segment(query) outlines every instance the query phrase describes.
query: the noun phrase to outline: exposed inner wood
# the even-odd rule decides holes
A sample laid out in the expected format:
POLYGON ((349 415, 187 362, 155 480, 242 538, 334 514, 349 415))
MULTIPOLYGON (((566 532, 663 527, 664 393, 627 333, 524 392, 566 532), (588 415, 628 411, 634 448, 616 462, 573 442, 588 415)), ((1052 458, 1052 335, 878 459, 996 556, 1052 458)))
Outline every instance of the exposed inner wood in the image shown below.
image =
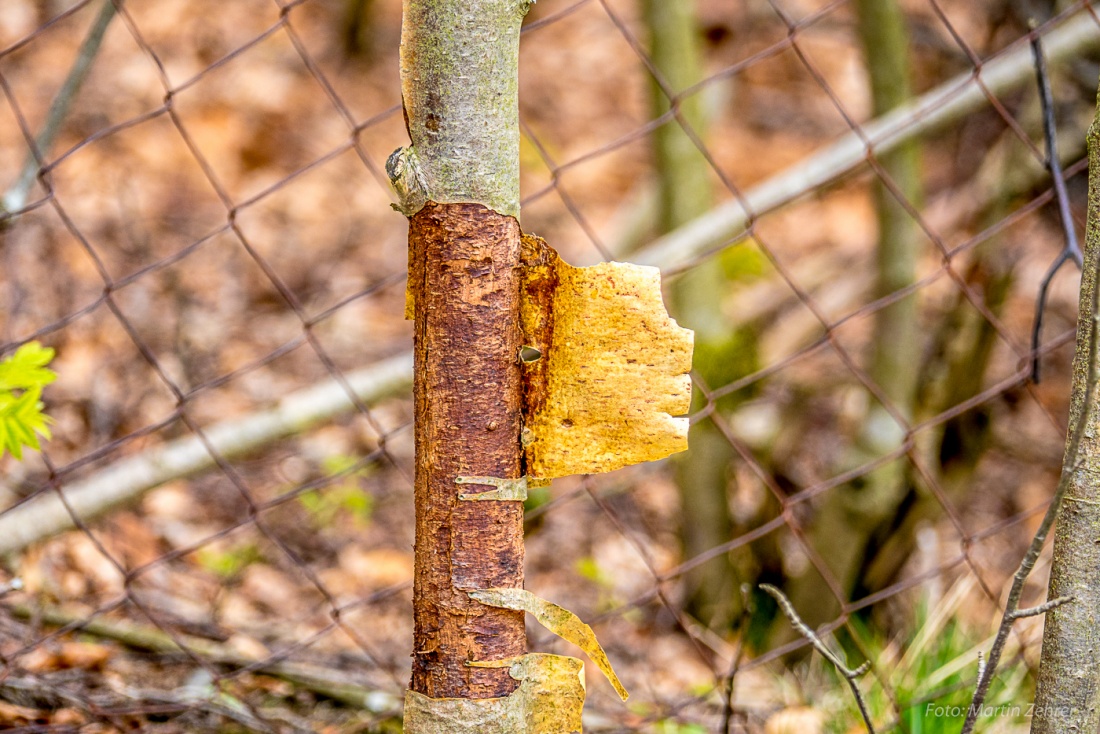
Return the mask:
POLYGON ((460 502, 457 495, 495 489, 454 482, 457 476, 521 477, 521 431, 522 381, 519 356, 520 232, 517 220, 477 204, 429 204, 410 218, 410 285, 415 301, 415 373, 414 382, 416 462, 415 483, 416 521, 412 690, 434 698, 489 698, 509 695, 517 686, 506 668, 473 668, 467 661, 497 660, 526 653, 523 612, 487 607, 467 597, 466 590, 523 586, 522 502, 460 502))

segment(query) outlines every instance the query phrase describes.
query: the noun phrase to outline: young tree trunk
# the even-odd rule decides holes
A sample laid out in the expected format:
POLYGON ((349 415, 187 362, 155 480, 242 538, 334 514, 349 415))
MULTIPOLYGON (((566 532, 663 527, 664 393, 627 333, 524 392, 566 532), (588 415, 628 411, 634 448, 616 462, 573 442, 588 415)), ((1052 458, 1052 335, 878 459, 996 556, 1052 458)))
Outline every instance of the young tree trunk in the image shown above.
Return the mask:
POLYGON ((1100 412, 1096 408, 1096 348, 1099 315, 1096 310, 1098 259, 1100 255, 1100 106, 1088 134, 1089 166, 1088 216, 1075 355, 1070 420, 1070 431, 1063 471, 1068 474, 1068 485, 1056 527, 1048 599, 1071 596, 1073 600, 1047 613, 1032 727, 1033 734, 1061 734, 1065 732, 1096 732, 1100 726, 1100 661, 1095 644, 1100 630, 1100 544, 1097 540, 1100 523, 1100 412))
POLYGON ((456 484, 460 476, 519 478, 522 474, 519 298, 520 288, 518 78, 518 32, 529 3, 519 0, 405 0, 401 48, 402 93, 411 147, 395 152, 386 166, 402 201, 398 208, 410 218, 409 296, 414 320, 415 486, 416 518, 412 691, 434 698, 497 698, 509 695, 518 685, 506 668, 474 667, 468 663, 507 659, 526 652, 524 613, 487 606, 469 598, 469 590, 523 586, 522 502, 465 502, 458 494, 490 489, 456 484))

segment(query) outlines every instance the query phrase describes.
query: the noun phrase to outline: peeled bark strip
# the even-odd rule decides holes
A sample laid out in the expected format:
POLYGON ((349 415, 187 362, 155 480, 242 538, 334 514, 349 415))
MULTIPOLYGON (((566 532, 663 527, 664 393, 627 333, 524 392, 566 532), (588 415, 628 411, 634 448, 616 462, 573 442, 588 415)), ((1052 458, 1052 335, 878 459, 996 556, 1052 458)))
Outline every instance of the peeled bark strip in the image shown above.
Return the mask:
POLYGON ((668 316, 662 299, 659 270, 615 261, 580 269, 567 264, 539 237, 523 234, 523 291, 520 317, 526 347, 533 347, 542 357, 525 361, 525 421, 523 439, 527 475, 541 479, 611 471, 633 464, 661 459, 687 448, 688 412, 690 405, 693 334, 668 316))
POLYGON ((585 692, 583 661, 574 658, 556 655, 533 653, 500 664, 519 684, 517 691, 507 697, 491 699, 431 699, 411 691, 406 692, 404 731, 413 734, 455 734, 459 732, 475 732, 479 734, 561 734, 582 731, 582 714, 585 692))
POLYGON ((502 668, 470 667, 467 663, 511 658, 526 652, 523 612, 488 607, 468 597, 467 590, 523 586, 522 502, 460 502, 458 494, 482 489, 455 483, 456 476, 521 477, 521 376, 519 358, 520 233, 518 221, 477 204, 427 204, 411 218, 409 240, 415 268, 410 274, 415 306, 414 383, 416 462, 415 492, 416 522, 412 690, 433 698, 489 698, 509 695, 518 683, 502 668))

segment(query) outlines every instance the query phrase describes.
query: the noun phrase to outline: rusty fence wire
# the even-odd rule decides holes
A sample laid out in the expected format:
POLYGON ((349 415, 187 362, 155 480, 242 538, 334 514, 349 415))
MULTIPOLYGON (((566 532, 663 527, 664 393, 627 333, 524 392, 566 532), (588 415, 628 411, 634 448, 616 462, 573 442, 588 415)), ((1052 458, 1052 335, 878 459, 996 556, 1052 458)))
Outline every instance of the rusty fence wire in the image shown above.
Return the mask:
MULTIPOLYGON (((860 731, 861 721, 840 679, 791 628, 759 583, 783 588, 800 614, 855 664, 872 662, 861 684, 880 730, 916 731, 919 716, 953 721, 978 671, 1012 575, 1056 485, 1066 432, 1078 282, 1071 266, 1046 279, 1066 236, 1046 159, 1030 38, 1041 37, 1049 68, 1071 219, 1083 233, 1085 197, 1084 131, 1092 116, 1100 51, 1100 20, 1091 2, 904 1, 913 95, 901 108, 875 114, 857 28, 859 4, 845 0, 710 0, 696 5, 701 79, 678 87, 655 59, 641 1, 543 0, 530 13, 521 41, 522 223, 578 265, 616 258, 662 268, 671 311, 699 334, 729 333, 697 366, 689 455, 602 476, 565 479, 527 501, 527 587, 590 620, 632 695, 627 706, 590 674, 589 731, 860 731), (662 229, 659 135, 672 130, 688 143, 714 196, 691 221, 662 229), (884 290, 878 238, 883 207, 903 218, 915 244, 910 281, 884 290), (704 535, 688 463, 714 467, 720 537, 704 535), (903 401, 875 365, 883 348, 917 380, 903 401), (919 197, 895 176, 891 155, 919 145, 919 197), (908 304, 912 340, 890 346, 884 315, 908 304), (896 490, 878 516, 867 511, 873 486, 896 490), (1031 346, 1040 291, 1046 292, 1038 349, 1031 346)), ((43 392, 52 438, 22 458, 0 457, 0 722, 15 731, 397 731, 410 660, 412 551, 411 327, 403 319, 406 230, 383 169, 387 155, 405 142, 398 87, 399 0, 4 1, 0 15, 0 359, 32 340, 54 349, 57 380, 43 392)), ((979 731, 1025 730, 1043 624, 1019 622, 979 731)), ((530 627, 531 649, 566 652, 563 642, 530 627)), ((1045 557, 1025 597, 1045 597, 1045 557)))

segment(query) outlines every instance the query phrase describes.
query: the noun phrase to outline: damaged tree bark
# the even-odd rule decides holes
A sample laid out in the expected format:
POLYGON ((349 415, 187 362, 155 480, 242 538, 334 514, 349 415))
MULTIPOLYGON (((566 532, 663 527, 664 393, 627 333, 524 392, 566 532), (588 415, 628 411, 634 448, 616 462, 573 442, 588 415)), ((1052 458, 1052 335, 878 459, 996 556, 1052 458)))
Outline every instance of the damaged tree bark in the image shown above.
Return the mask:
POLYGON ((489 698, 509 695, 517 685, 506 669, 468 667, 467 661, 498 660, 526 653, 523 613, 486 606, 469 598, 466 591, 496 587, 523 587, 523 505, 519 502, 460 502, 457 494, 475 490, 455 484, 456 476, 520 477, 521 379, 518 356, 521 344, 518 315, 520 233, 516 219, 475 204, 427 204, 410 221, 411 290, 416 304, 414 350, 416 548, 415 553, 413 690, 435 698, 489 698))
POLYGON ((519 311, 520 277, 518 82, 519 27, 530 3, 519 0, 405 0, 401 48, 402 93, 411 145, 393 154, 387 167, 401 200, 397 208, 409 217, 409 306, 414 321, 415 473, 416 522, 412 691, 434 698, 488 699, 510 695, 518 685, 506 667, 475 667, 470 664, 522 656, 526 649, 523 612, 487 606, 468 597, 469 590, 523 587, 522 502, 463 502, 458 495, 492 489, 458 485, 458 477, 484 476, 515 480, 522 476, 521 420, 522 398, 519 311))

